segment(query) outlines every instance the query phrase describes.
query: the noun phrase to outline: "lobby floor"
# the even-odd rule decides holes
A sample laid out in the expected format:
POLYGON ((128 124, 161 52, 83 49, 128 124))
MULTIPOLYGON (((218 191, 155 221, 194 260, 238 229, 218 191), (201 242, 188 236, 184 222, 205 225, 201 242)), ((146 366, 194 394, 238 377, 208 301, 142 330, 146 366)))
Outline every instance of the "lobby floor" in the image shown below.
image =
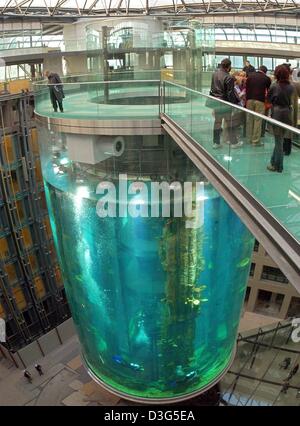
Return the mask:
POLYGON ((0 406, 25 406, 29 405, 34 406, 83 406, 100 405, 109 406, 122 404, 121 399, 101 389, 90 377, 82 365, 79 353, 79 344, 76 336, 74 336, 63 345, 44 358, 39 361, 45 374, 40 377, 32 365, 28 369, 34 378, 31 384, 24 378, 21 370, 17 369, 5 359, 0 359, 0 406))

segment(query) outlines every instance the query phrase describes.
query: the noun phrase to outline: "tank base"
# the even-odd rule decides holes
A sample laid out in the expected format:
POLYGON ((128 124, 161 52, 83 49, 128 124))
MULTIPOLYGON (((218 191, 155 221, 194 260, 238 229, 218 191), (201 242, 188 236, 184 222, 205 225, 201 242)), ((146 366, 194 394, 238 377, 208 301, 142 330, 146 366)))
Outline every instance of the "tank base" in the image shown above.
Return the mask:
POLYGON ((88 373, 95 382, 104 389, 113 394, 126 400, 138 403, 149 405, 154 404, 174 404, 189 400, 194 398, 206 392, 217 384, 224 376, 227 372, 231 366, 235 357, 236 353, 236 345, 228 364, 220 374, 210 383, 206 386, 197 391, 192 392, 188 394, 176 397, 164 398, 150 398, 136 397, 132 395, 125 393, 119 391, 107 384, 97 377, 89 367, 83 355, 81 354, 82 362, 88 373))

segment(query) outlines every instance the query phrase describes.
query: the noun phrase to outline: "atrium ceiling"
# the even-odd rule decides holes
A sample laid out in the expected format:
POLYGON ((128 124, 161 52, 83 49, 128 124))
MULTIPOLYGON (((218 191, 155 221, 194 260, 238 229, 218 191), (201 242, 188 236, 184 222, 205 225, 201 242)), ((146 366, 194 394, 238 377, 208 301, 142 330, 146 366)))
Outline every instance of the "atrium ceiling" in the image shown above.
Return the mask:
POLYGON ((243 14, 248 13, 252 14, 273 13, 300 13, 300 0, 0 0, 0 16, 16 16, 79 17, 129 15, 156 15, 173 14, 178 15, 190 14, 195 16, 211 14, 243 14))

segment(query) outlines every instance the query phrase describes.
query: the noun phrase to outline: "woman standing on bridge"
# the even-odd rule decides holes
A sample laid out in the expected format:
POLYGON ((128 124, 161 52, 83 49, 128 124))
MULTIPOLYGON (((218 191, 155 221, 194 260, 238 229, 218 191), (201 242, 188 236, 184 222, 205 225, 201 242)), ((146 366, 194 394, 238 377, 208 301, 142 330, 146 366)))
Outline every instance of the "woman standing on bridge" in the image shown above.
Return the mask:
MULTIPOLYGON (((280 65, 276 67, 274 74, 276 82, 271 85, 268 95, 268 100, 272 105, 272 112, 271 114, 272 118, 288 125, 292 125, 292 99, 295 89, 291 83, 290 85, 289 72, 285 65, 280 65)), ((268 170, 281 173, 283 170, 283 146, 286 130, 280 126, 274 125, 273 127, 273 131, 275 139, 275 145, 270 164, 267 167, 268 170)))

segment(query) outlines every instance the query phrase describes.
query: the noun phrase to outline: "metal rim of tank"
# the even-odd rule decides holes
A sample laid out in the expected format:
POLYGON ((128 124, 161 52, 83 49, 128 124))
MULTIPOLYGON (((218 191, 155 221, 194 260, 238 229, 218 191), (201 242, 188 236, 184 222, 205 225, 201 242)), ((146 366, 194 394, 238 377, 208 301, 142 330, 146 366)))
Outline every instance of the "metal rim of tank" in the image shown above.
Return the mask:
POLYGON ((139 403, 150 404, 156 404, 175 403, 185 401, 193 398, 197 396, 202 394, 207 391, 219 382, 225 375, 230 368, 235 358, 237 345, 235 345, 230 359, 227 366, 223 369, 221 373, 211 382, 200 390, 192 392, 188 394, 176 397, 164 398, 149 398, 137 397, 117 390, 113 387, 109 385, 104 382, 89 368, 84 356, 82 352, 80 353, 83 365, 92 379, 100 386, 104 389, 113 394, 126 400, 139 403))
POLYGON ((35 112, 36 122, 41 126, 54 131, 62 133, 104 135, 120 135, 120 129, 122 129, 122 135, 158 135, 162 134, 161 120, 158 115, 157 118, 123 119, 100 120, 96 118, 91 120, 62 117, 49 117, 35 112))

